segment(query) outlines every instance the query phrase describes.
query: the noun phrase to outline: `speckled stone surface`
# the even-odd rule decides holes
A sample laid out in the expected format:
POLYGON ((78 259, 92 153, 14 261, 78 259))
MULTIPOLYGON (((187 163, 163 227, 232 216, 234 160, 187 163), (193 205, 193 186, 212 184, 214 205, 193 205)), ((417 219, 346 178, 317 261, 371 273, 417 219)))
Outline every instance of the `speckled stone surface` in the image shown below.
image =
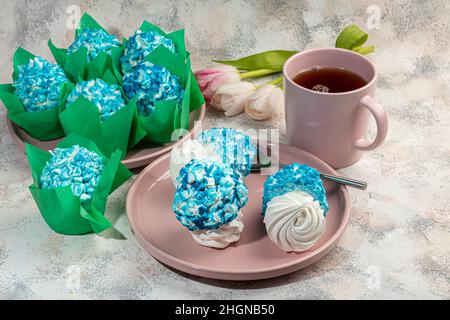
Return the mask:
MULTIPOLYGON (((343 26, 353 22, 366 26, 368 7, 375 5, 380 9, 381 19, 379 30, 370 30, 370 40, 378 50, 371 56, 380 74, 377 97, 389 112, 390 130, 386 141, 378 150, 369 153, 357 164, 341 171, 347 175, 369 181, 368 191, 350 190, 352 204, 350 224, 336 249, 320 261, 304 270, 277 279, 249 282, 229 282, 209 280, 185 275, 161 265, 141 249, 131 234, 125 212, 125 196, 131 180, 114 193, 108 203, 108 217, 113 220, 115 229, 98 236, 61 236, 54 233, 44 223, 27 188, 31 180, 25 155, 19 151, 6 129, 4 108, 0 108, 0 299, 29 298, 83 299, 116 298, 162 299, 167 298, 251 298, 325 299, 330 298, 402 298, 450 298, 450 40, 450 3, 446 1, 299 1, 243 1, 87 1, 80 4, 81 11, 87 11, 108 29, 120 30, 128 37, 144 18, 168 30, 185 26, 188 47, 192 54, 194 68, 206 67, 212 58, 232 58, 269 49, 301 49, 333 45, 336 35, 343 26)), ((66 46, 72 42, 73 30, 66 29, 67 7, 80 1, 1 1, 0 14, 0 83, 11 82, 11 56, 18 45, 36 54, 51 57, 45 41, 51 36, 57 46, 66 46)), ((280 128, 284 132, 283 118, 267 122, 255 122, 242 115, 228 119, 216 112, 208 111, 205 127, 225 125, 237 128, 280 128)))

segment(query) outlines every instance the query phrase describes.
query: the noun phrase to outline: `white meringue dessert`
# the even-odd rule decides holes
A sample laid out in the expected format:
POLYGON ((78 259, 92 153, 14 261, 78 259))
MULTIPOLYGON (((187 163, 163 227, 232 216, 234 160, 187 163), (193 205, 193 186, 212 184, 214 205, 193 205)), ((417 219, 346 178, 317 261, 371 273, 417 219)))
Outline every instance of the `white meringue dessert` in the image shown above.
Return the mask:
POLYGON ((191 235, 196 242, 203 246, 210 247, 218 249, 222 249, 239 240, 244 227, 244 223, 241 220, 243 216, 241 212, 239 212, 237 217, 229 223, 223 225, 217 229, 199 230, 191 231, 191 235))
POLYGON ((293 191, 273 198, 268 203, 264 217, 264 221, 269 238, 274 243, 281 249, 287 252, 299 252, 307 250, 312 247, 323 234, 326 226, 324 212, 320 205, 319 201, 317 201, 308 193, 301 191, 293 191))

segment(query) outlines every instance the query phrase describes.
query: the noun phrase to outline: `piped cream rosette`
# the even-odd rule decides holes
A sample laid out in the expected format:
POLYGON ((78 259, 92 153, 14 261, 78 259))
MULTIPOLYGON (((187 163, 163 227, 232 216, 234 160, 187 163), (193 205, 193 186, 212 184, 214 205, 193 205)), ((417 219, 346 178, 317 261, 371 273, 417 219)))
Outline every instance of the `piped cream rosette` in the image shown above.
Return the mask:
POLYGON ((326 228, 325 217, 329 208, 326 198, 326 192, 321 181, 320 174, 317 170, 305 164, 294 163, 284 167, 273 175, 269 176, 264 185, 263 206, 263 213, 264 221, 269 238, 274 243, 281 249, 287 252, 295 252, 308 250, 321 238, 326 228))
POLYGON ((191 232, 193 239, 198 243, 203 246, 221 249, 225 248, 231 244, 239 240, 245 224, 241 220, 243 216, 240 210, 235 220, 223 225, 217 229, 207 230, 196 230, 191 232))
POLYGON ((275 197, 268 203, 264 219, 268 235, 271 241, 283 250, 288 252, 293 251, 305 251, 314 245, 324 232, 326 226, 324 214, 319 202, 315 200, 312 196, 303 191, 294 191, 275 197))

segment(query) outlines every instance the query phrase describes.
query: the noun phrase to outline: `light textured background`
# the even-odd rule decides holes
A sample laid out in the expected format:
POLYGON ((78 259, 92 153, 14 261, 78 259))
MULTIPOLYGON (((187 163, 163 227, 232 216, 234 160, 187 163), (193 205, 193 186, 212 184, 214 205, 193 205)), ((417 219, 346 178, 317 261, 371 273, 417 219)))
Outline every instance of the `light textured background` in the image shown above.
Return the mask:
MULTIPOLYGON (((168 30, 186 27, 188 47, 192 53, 194 68, 206 67, 212 58, 233 58, 269 49, 301 49, 334 45, 334 39, 343 26, 354 22, 366 27, 368 5, 378 5, 382 14, 380 29, 370 31, 370 40, 378 49, 371 57, 378 68, 380 76, 377 97, 389 113, 390 129, 386 142, 377 150, 369 153, 358 164, 341 171, 347 175, 368 180, 370 188, 366 191, 350 190, 352 202, 351 221, 337 248, 321 261, 302 271, 272 280, 234 283, 201 279, 180 274, 161 265, 140 248, 130 233, 124 207, 126 193, 131 181, 112 195, 108 207, 108 216, 114 220, 117 232, 107 232, 101 237, 93 235, 74 237, 57 235, 48 228, 42 219, 27 188, 31 181, 25 155, 19 152, 6 129, 3 107, 0 111, 0 298, 137 298, 152 299, 175 298, 286 298, 290 299, 361 298, 450 298, 450 87, 450 5, 448 1, 255 1, 85 1, 0 1, 0 83, 11 82, 11 56, 17 47, 21 46, 39 55, 50 58, 46 42, 50 36, 58 46, 68 46, 74 33, 66 28, 67 8, 70 4, 78 4, 107 28, 115 27, 128 37, 145 18, 168 30), (71 265, 79 266, 81 280, 78 290, 70 285, 71 265)), ((282 119, 260 123, 247 120, 244 114, 228 120, 217 113, 209 112, 205 127, 223 124, 239 128, 284 127, 282 119)))

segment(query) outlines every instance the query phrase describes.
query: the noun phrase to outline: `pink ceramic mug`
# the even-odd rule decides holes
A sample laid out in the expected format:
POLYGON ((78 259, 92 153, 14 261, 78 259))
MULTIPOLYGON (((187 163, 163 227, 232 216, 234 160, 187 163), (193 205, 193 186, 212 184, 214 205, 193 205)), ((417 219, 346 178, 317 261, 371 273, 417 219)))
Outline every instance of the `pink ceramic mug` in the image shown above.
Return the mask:
POLYGON ((284 81, 286 125, 289 144, 307 151, 319 157, 335 168, 342 168, 356 163, 362 156, 363 151, 372 150, 379 146, 386 137, 388 126, 386 113, 383 108, 373 97, 376 85, 377 73, 372 62, 362 55, 349 50, 334 48, 320 48, 305 51, 295 54, 286 61, 283 70, 284 81), (302 70, 309 69, 317 66, 342 68, 356 73, 361 76, 367 81, 366 85, 356 90, 337 93, 324 93, 311 90, 294 83, 292 79, 302 70), (377 134, 374 141, 368 141, 365 137, 367 133, 370 114, 375 118, 377 129, 377 134))

